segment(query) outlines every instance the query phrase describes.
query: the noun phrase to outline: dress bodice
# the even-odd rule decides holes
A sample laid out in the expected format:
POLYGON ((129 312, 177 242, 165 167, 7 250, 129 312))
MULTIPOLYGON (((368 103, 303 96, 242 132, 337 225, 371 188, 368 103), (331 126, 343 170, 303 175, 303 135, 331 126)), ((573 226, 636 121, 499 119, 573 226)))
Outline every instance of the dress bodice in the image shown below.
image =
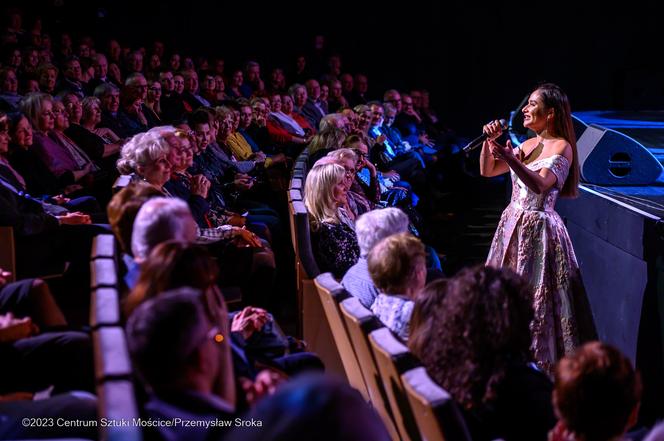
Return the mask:
POLYGON ((556 176, 557 180, 554 186, 542 194, 538 194, 533 191, 511 170, 512 186, 512 193, 510 205, 524 210, 543 211, 553 211, 559 193, 563 186, 568 175, 570 164, 566 157, 561 155, 553 155, 553 156, 537 160, 527 165, 527 168, 533 171, 538 171, 543 168, 547 168, 556 176))

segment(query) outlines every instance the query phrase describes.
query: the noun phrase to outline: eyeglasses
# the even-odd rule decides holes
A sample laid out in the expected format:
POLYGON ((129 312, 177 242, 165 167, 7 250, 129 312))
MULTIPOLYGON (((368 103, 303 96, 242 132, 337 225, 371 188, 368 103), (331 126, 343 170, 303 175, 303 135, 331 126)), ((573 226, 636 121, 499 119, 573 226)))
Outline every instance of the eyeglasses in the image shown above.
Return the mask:
POLYGON ((151 91, 154 92, 161 92, 162 89, 158 87, 152 87, 148 89, 151 91))

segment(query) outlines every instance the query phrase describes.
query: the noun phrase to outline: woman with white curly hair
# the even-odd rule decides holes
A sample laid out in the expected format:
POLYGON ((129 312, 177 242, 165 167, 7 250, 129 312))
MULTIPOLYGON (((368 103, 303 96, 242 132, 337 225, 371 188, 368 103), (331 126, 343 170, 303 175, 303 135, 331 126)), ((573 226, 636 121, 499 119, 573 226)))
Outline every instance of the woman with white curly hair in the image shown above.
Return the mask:
POLYGON ((120 158, 117 162, 117 167, 120 173, 125 175, 132 174, 136 178, 149 183, 165 194, 169 194, 163 187, 170 178, 172 166, 168 158, 171 148, 167 138, 169 134, 175 135, 175 129, 170 126, 161 126, 152 129, 144 133, 140 133, 132 137, 122 148, 120 158))

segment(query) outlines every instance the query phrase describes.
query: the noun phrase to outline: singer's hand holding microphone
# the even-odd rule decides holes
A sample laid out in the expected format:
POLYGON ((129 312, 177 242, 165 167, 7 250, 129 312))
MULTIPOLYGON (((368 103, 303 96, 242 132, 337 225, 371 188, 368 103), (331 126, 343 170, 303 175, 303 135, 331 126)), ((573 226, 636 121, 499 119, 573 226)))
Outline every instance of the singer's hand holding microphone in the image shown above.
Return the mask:
POLYGON ((497 138, 502 135, 503 129, 504 123, 505 125, 505 120, 495 120, 483 126, 483 133, 488 140, 493 140, 497 138))
POLYGON ((496 120, 487 124, 483 128, 483 133, 479 136, 468 143, 463 149, 464 152, 467 153, 477 148, 482 146, 483 142, 488 139, 494 139, 498 137, 502 134, 503 130, 507 129, 507 125, 506 120, 502 119, 500 120, 496 120))
POLYGON ((513 147, 510 140, 508 140, 505 146, 498 143, 494 140, 501 136, 505 126, 505 120, 495 120, 483 126, 483 135, 488 142, 491 153, 494 158, 500 160, 507 162, 512 157, 514 157, 513 147))

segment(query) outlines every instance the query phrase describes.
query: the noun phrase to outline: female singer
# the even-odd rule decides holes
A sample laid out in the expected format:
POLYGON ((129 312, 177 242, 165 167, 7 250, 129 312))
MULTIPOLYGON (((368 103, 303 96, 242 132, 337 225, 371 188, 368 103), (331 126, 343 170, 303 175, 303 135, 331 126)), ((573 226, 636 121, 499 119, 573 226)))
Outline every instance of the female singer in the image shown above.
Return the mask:
POLYGON ((542 369, 551 374, 556 361, 576 348, 580 341, 579 326, 588 327, 590 335, 594 332, 591 315, 586 313, 587 304, 574 251, 564 223, 554 209, 559 194, 564 197, 576 197, 578 192, 579 168, 575 137, 568 98, 560 88, 553 84, 543 84, 534 90, 523 108, 524 126, 538 134, 514 150, 509 140, 505 146, 495 142, 502 132, 500 123, 496 120, 484 126, 483 130, 488 136, 482 147, 480 162, 481 175, 489 177, 510 172, 512 180, 512 195, 510 203, 503 213, 492 243, 486 264, 497 267, 506 266, 524 276, 533 287, 534 318, 531 328, 533 340, 532 348, 535 358, 542 369), (580 324, 581 314, 585 317, 580 324))

